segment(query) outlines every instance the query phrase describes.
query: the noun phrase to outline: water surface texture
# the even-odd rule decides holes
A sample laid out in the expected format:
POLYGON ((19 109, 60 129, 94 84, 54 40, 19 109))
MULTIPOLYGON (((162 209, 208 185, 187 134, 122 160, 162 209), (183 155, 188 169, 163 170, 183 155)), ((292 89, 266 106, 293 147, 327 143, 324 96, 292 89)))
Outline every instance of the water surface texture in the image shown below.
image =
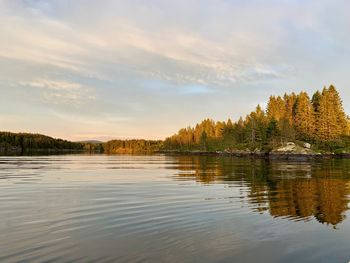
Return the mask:
POLYGON ((329 160, 314 162, 292 163, 288 162, 217 157, 181 156, 141 156, 67 155, 63 156, 0 157, 0 262, 204 262, 350 262, 350 223, 349 219, 350 169, 350 160, 329 160))

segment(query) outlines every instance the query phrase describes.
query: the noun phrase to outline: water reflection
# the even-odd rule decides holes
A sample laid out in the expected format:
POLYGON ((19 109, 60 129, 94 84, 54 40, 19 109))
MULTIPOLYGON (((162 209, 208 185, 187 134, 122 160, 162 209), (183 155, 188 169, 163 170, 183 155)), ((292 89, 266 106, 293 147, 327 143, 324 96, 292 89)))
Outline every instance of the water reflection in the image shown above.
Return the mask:
POLYGON ((349 200, 349 170, 350 160, 333 160, 303 163, 277 162, 262 160, 189 156, 146 156, 68 155, 66 156, 0 157, 0 262, 255 262, 257 255, 260 262, 348 262, 350 258, 348 246, 350 239, 350 222, 346 219, 349 200))
POLYGON ((251 205, 254 211, 263 213, 267 212, 274 217, 284 217, 291 220, 303 220, 307 221, 314 217, 319 222, 323 224, 329 224, 335 226, 345 219, 345 213, 348 209, 350 190, 349 162, 346 160, 327 160, 316 162, 303 162, 295 163, 257 159, 218 158, 214 157, 196 156, 177 156, 179 174, 173 179, 178 180, 195 180, 204 184, 221 183, 226 183, 233 186, 239 185, 248 187, 248 194, 242 193, 242 197, 246 198, 251 205))

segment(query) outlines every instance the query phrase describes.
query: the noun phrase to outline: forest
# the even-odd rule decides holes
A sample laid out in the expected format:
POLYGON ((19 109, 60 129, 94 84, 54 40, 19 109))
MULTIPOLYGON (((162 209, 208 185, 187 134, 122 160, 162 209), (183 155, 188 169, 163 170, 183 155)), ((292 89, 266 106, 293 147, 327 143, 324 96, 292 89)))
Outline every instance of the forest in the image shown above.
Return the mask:
POLYGON ((119 153, 117 154, 122 154, 143 153, 141 152, 148 153, 158 151, 162 148, 163 144, 164 143, 160 140, 148 140, 138 139, 135 139, 131 140, 113 140, 109 141, 105 144, 104 145, 104 152, 108 154, 119 153))
POLYGON ((45 135, 28 133, 22 133, 0 132, 0 154, 18 154, 36 152, 74 152, 97 153, 118 154, 147 153, 155 152, 161 149, 163 141, 159 140, 144 140, 140 139, 126 140, 111 140, 106 143, 85 141, 79 142, 73 142, 65 140, 53 138, 45 135))
POLYGON ((294 142, 300 146, 308 142, 314 151, 321 152, 349 152, 350 148, 350 122, 349 118, 344 111, 342 101, 338 92, 332 84, 329 88, 324 87, 322 91, 316 91, 311 97, 305 92, 286 94, 283 97, 279 96, 270 96, 267 105, 267 109, 263 110, 259 104, 251 113, 235 122, 230 119, 226 121, 215 121, 211 119, 206 119, 193 127, 189 127, 181 129, 174 135, 166 139, 163 145, 163 149, 177 151, 230 151, 239 150, 260 151, 269 152, 289 142, 294 142))
POLYGON ((71 151, 84 150, 84 144, 82 143, 71 142, 66 140, 59 139, 55 139, 51 137, 39 134, 23 133, 0 132, 0 153, 21 153, 41 150, 42 151, 71 151))

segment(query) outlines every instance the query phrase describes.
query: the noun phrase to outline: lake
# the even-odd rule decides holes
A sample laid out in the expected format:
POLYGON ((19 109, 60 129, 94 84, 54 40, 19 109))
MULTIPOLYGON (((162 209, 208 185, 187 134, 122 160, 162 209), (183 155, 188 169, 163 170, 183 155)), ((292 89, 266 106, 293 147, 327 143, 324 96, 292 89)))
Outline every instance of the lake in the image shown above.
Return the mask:
POLYGON ((58 155, 50 156, 0 157, 0 262, 230 262, 350 262, 350 216, 349 212, 350 184, 350 160, 328 160, 308 162, 291 162, 232 158, 226 157, 143 155, 137 156, 123 155, 58 155))

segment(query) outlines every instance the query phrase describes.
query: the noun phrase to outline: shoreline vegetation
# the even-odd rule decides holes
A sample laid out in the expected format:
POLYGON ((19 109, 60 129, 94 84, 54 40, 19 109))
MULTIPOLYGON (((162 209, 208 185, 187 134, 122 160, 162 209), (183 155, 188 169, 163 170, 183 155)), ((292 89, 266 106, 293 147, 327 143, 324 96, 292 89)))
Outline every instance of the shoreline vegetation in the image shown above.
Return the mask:
POLYGON ((181 129, 175 134, 164 141, 163 150, 168 151, 194 153, 204 152, 240 156, 262 156, 271 158, 304 156, 315 157, 348 157, 350 152, 350 120, 344 111, 342 101, 338 92, 332 84, 329 88, 324 87, 322 91, 316 91, 311 98, 306 92, 286 94, 282 96, 270 96, 265 111, 259 104, 253 112, 235 122, 230 119, 226 121, 215 121, 211 119, 206 119, 194 126, 181 129))
POLYGON ((26 155, 45 154, 68 153, 84 153, 82 152, 94 153, 103 152, 103 148, 102 143, 78 142, 73 142, 65 140, 53 138, 45 135, 28 133, 20 133, 4 132, 0 132, 0 155, 26 155))
POLYGON ((189 155, 208 156, 229 157, 248 158, 265 159, 276 160, 299 161, 317 160, 326 159, 350 159, 350 153, 306 153, 284 152, 256 152, 244 151, 224 152, 218 151, 214 152, 194 151, 158 151, 154 153, 173 155, 189 155))
POLYGON ((342 101, 336 88, 332 85, 328 88, 324 87, 322 91, 316 91, 311 98, 306 92, 286 94, 282 96, 270 96, 265 111, 259 104, 252 113, 234 123, 230 118, 226 121, 215 121, 211 119, 206 119, 192 127, 182 128, 175 134, 163 140, 145 140, 141 139, 123 140, 112 140, 105 143, 97 141, 72 142, 39 134, 0 132, 0 154, 64 153, 96 153, 119 154, 154 153, 208 155, 249 157, 296 160, 303 159, 328 158, 350 158, 350 119, 344 112, 342 101))

